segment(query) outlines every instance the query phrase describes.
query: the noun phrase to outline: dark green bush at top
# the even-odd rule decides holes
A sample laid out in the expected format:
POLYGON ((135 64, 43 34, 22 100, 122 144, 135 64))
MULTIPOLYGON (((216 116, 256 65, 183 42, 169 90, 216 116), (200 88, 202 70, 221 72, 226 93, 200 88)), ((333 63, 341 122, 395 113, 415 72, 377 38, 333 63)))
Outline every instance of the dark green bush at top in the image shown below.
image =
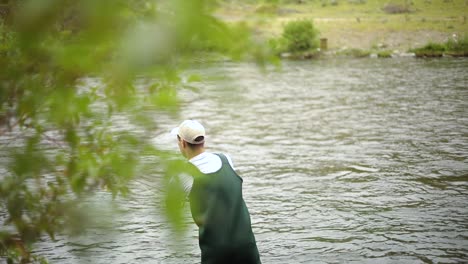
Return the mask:
POLYGON ((287 51, 292 52, 307 51, 318 47, 317 39, 318 35, 317 31, 314 27, 311 21, 306 20, 290 21, 285 26, 282 35, 283 40, 287 51))

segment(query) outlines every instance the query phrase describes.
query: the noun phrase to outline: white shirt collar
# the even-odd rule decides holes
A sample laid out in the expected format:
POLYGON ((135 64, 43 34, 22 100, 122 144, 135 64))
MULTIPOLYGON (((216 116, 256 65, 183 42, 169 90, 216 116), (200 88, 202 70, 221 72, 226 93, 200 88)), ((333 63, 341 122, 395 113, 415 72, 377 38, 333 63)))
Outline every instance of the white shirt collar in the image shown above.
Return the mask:
MULTIPOLYGON (((221 159, 218 155, 208 152, 204 152, 190 159, 189 162, 196 166, 201 172, 205 174, 212 173, 216 172, 221 169, 222 165, 222 163, 221 159)), ((233 166, 232 161, 228 155, 225 155, 227 159, 231 166, 232 168, 233 166)))

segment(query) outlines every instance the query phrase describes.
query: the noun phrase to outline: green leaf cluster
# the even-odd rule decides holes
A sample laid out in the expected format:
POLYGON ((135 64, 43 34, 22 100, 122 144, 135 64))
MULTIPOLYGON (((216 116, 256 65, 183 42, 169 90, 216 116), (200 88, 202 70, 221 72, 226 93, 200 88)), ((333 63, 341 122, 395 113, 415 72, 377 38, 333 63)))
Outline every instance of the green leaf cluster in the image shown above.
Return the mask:
MULTIPOLYGON (((107 191, 114 196, 130 194, 129 183, 140 175, 150 173, 141 161, 146 157, 154 157, 154 165, 169 175, 175 175, 187 169, 183 166, 176 166, 172 163, 173 157, 155 148, 151 143, 152 131, 158 128, 158 115, 176 116, 179 104, 176 91, 181 85, 180 73, 201 54, 214 53, 235 59, 253 58, 261 63, 265 57, 260 45, 252 41, 248 28, 243 25, 227 25, 212 15, 216 0, 171 0, 163 1, 141 0, 26 0, 22 1, 5 1, 9 14, 0 18, 0 166, 0 171, 0 207, 3 226, 0 232, 0 255, 7 256, 12 261, 30 261, 33 257, 28 253, 35 241, 46 234, 53 238, 59 233, 79 233, 85 229, 87 220, 85 209, 80 205, 85 198, 97 191, 107 191)), ((169 202, 168 216, 175 224, 180 218, 180 208, 169 202)))

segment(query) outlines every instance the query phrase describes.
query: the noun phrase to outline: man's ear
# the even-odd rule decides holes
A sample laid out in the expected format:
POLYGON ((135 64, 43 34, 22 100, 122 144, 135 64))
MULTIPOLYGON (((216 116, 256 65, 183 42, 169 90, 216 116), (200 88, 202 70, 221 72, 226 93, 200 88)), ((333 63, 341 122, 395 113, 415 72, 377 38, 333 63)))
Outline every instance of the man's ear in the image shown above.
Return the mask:
POLYGON ((184 140, 182 140, 182 144, 183 148, 186 148, 187 146, 187 142, 184 140))

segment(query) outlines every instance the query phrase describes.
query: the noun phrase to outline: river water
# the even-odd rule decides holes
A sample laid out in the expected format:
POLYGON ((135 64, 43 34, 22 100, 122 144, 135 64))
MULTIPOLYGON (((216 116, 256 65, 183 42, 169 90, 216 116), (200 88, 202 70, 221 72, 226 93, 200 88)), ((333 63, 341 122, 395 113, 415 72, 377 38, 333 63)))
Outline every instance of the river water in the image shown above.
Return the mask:
MULTIPOLYGON (((263 71, 254 65, 243 63, 217 63, 192 70, 204 77, 200 83, 190 83, 193 89, 181 89, 182 108, 178 118, 167 118, 155 134, 155 144, 177 151, 176 141, 166 133, 185 118, 198 119, 207 127, 207 146, 209 151, 229 153, 239 174, 244 178, 244 196, 251 214, 254 231, 263 263, 468 263, 468 59, 452 59, 422 60, 413 58, 369 59, 338 59, 284 62, 281 70, 263 71)), ((102 221, 108 229, 98 228, 85 235, 73 238, 59 237, 55 243, 46 239, 39 244, 36 252, 48 258, 51 263, 198 263, 200 258, 196 230, 187 213, 187 232, 179 238, 171 238, 173 232, 162 217, 157 199, 159 174, 141 176, 132 186, 133 194, 128 198, 119 198, 112 202, 107 193, 97 193, 94 204, 100 214, 113 216, 102 221)))

